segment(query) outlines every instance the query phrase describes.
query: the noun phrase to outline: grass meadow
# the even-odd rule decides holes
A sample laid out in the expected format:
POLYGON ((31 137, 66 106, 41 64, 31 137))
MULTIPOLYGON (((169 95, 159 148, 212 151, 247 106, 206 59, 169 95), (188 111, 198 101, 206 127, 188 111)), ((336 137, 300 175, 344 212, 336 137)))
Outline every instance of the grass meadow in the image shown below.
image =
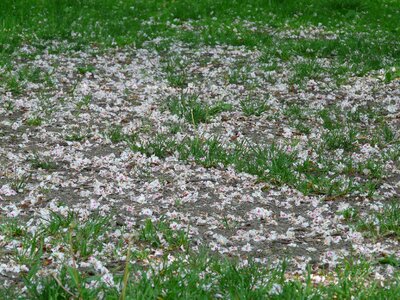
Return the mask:
POLYGON ((0 5, 0 299, 400 299, 400 0, 67 0, 1 0, 0 5))

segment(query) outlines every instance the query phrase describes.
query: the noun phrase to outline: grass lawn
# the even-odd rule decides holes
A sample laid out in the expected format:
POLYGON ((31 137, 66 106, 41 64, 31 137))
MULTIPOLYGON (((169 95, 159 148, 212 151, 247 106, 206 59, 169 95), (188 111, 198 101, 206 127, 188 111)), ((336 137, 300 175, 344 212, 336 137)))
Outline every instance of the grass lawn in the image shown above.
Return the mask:
POLYGON ((342 0, 198 0, 2 0, 0 9, 0 299, 400 299, 400 0, 342 0))

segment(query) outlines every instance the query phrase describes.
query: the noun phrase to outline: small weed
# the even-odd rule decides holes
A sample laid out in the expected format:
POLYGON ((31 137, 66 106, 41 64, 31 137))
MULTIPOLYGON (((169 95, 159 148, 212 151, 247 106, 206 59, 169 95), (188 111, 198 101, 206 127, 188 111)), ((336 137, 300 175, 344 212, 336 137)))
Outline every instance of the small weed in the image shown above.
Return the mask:
POLYGON ((188 80, 186 73, 185 74, 182 70, 181 72, 175 73, 168 73, 167 78, 168 82, 174 87, 178 87, 183 88, 187 86, 188 80))
POLYGON ((22 67, 18 72, 18 77, 20 81, 26 81, 36 83, 40 83, 42 80, 42 71, 40 68, 36 68, 22 67))
POLYGON ((322 124, 325 129, 332 130, 338 129, 342 127, 342 125, 339 120, 336 119, 336 114, 334 109, 324 109, 319 112, 319 115, 323 122, 323 124, 322 124))
POLYGON ((245 84, 248 79, 248 76, 246 71, 242 69, 233 69, 229 71, 227 78, 229 80, 227 80, 229 84, 245 84))
POLYGON ((290 119, 292 120, 296 120, 303 121, 307 120, 307 117, 305 113, 303 108, 296 104, 289 104, 284 111, 284 115, 290 119))
POLYGON ((113 144, 114 143, 118 143, 124 140, 124 135, 122 131, 122 127, 118 126, 111 128, 107 133, 107 135, 113 144))
POLYGON ((219 139, 215 138, 207 139, 197 137, 192 139, 186 138, 179 146, 178 144, 177 150, 179 154, 179 158, 182 160, 193 160, 202 165, 208 168, 211 167, 215 167, 221 164, 226 165, 230 163, 230 156, 223 147, 219 139))
POLYGON ((170 133, 175 135, 176 134, 182 131, 182 125, 178 123, 171 123, 169 127, 169 131, 170 133))
POLYGON ((389 143, 393 142, 395 139, 395 133, 391 127, 388 124, 384 123, 380 130, 380 133, 383 138, 384 142, 389 143))
POLYGON ((393 255, 391 255, 383 258, 379 259, 379 263, 382 264, 386 265, 390 265, 394 267, 400 267, 400 259, 397 257, 393 255))
POLYGON ((0 226, 0 232, 5 236, 11 239, 20 237, 25 236, 26 232, 25 228, 18 223, 15 219, 10 219, 8 220, 2 220, 2 222, 0 226))
POLYGON ((307 62, 305 62, 297 63, 293 65, 293 74, 291 78, 289 79, 289 83, 294 84, 298 84, 296 85, 302 86, 306 80, 308 80, 312 79, 317 80, 321 78, 323 71, 323 70, 317 62, 311 61, 307 62))

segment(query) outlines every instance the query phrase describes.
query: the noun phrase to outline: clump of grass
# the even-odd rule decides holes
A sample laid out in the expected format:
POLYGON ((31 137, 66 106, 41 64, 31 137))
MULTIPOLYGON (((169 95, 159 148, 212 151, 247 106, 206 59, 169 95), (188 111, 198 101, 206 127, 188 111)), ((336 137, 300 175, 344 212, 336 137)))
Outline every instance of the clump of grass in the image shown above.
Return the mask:
POLYGON ((49 160, 40 159, 40 157, 36 155, 30 160, 30 162, 32 167, 36 169, 50 170, 55 169, 56 169, 57 165, 53 161, 49 160))
POLYGON ((399 80, 400 78, 400 69, 394 67, 385 73, 385 80, 384 78, 385 83, 389 83, 395 80, 399 80))
POLYGON ((36 117, 32 117, 30 118, 25 121, 26 125, 36 127, 42 125, 42 123, 43 121, 41 117, 37 116, 36 117))
POLYGON ((198 125, 200 123, 206 123, 210 121, 212 117, 220 113, 225 111, 229 111, 232 109, 232 105, 227 103, 222 102, 218 102, 212 105, 207 104, 201 101, 196 95, 186 94, 182 94, 178 97, 172 97, 168 99, 167 107, 171 113, 183 118, 188 122, 194 125, 198 125))
POLYGON ((137 136, 137 134, 124 134, 121 126, 114 126, 108 130, 106 134, 109 139, 110 139, 112 143, 118 143, 124 141, 130 144, 134 142, 136 140, 137 136))
POLYGON ((351 208, 347 208, 339 212, 339 214, 343 216, 344 220, 348 222, 352 221, 357 220, 358 216, 359 218, 359 213, 357 209, 350 207, 351 208))
POLYGON ((394 130, 385 122, 380 127, 377 133, 377 139, 379 143, 380 139, 382 142, 387 143, 387 144, 395 141, 396 135, 394 130))
POLYGON ((184 248, 188 248, 189 242, 188 237, 186 232, 182 230, 175 230, 171 229, 171 222, 167 222, 166 220, 160 220, 157 222, 147 219, 141 229, 139 236, 139 240, 149 243, 152 247, 159 248, 162 246, 168 248, 169 250, 178 249, 183 246, 184 248))
POLYGON ((65 136, 65 140, 67 141, 76 142, 81 142, 87 138, 88 137, 80 133, 76 132, 77 133, 72 133, 65 136))
POLYGON ((240 105, 243 113, 247 116, 251 116, 252 115, 256 116, 260 116, 269 109, 269 106, 264 99, 249 97, 245 99, 240 101, 240 105))
POLYGON ((297 104, 289 103, 291 104, 288 104, 283 113, 288 118, 292 120, 296 120, 303 121, 307 120, 307 116, 306 116, 304 108, 297 104))
POLYGON ((214 138, 206 139, 200 137, 196 137, 192 139, 187 138, 177 147, 177 151, 181 160, 193 160, 197 163, 206 167, 216 167, 220 164, 225 165, 232 163, 232 158, 228 152, 224 148, 222 144, 218 138, 214 138))
POLYGON ((338 129, 342 127, 341 123, 336 118, 335 110, 333 109, 323 109, 318 113, 320 118, 321 118, 323 123, 322 124, 325 129, 331 130, 338 129))
POLYGON ((189 81, 188 80, 188 75, 186 71, 186 70, 188 63, 178 57, 174 57, 166 61, 166 63, 163 67, 163 69, 166 74, 166 78, 169 83, 174 87, 182 88, 186 87, 189 81))
POLYGON ((295 153, 290 153, 273 144, 272 145, 263 147, 238 144, 236 147, 234 154, 234 164, 239 171, 245 172, 253 175, 257 175, 260 179, 265 180, 274 184, 280 185, 285 183, 290 184, 294 184, 297 180, 297 176, 293 167, 296 160, 295 153))
POLYGON ((317 80, 321 78, 324 71, 324 70, 317 62, 313 61, 310 61, 306 62, 302 62, 293 64, 293 73, 289 81, 292 84, 296 84, 300 86, 304 85, 305 81, 308 80, 312 79, 317 80))
POLYGON ((79 74, 84 75, 87 73, 94 73, 96 69, 93 65, 82 65, 77 67, 77 70, 79 74))
POLYGON ((130 148, 134 151, 138 151, 144 154, 149 157, 154 155, 160 158, 164 158, 168 156, 173 154, 176 149, 177 145, 175 141, 169 139, 165 135, 159 134, 152 140, 139 143, 134 143, 130 144, 130 148))
POLYGON ((329 133, 324 134, 322 138, 327 149, 331 150, 342 149, 346 151, 351 151, 355 149, 357 140, 356 138, 357 134, 356 130, 352 128, 347 130, 345 129, 338 129, 327 132, 329 133))
POLYGON ((177 133, 182 131, 182 127, 183 127, 181 124, 177 123, 172 123, 170 124, 169 125, 169 132, 172 134, 177 134, 177 133))
POLYGON ((85 107, 87 108, 92 100, 92 96, 90 95, 85 95, 76 105, 77 109, 79 109, 79 110, 85 107))
POLYGON ((5 110, 9 112, 13 112, 15 107, 12 101, 7 100, 7 101, 4 102, 3 106, 5 110))
POLYGON ((17 192, 18 193, 23 193, 27 185, 29 177, 24 175, 21 176, 18 176, 18 177, 12 180, 11 184, 11 188, 17 192))
POLYGON ((22 94, 22 86, 17 77, 15 76, 11 76, 5 79, 7 80, 5 82, 6 90, 10 92, 14 95, 16 96, 22 94))
POLYGON ((390 237, 400 240, 400 203, 398 200, 394 200, 391 202, 383 205, 379 211, 369 211, 366 215, 362 215, 357 209, 351 207, 339 212, 343 216, 344 220, 351 224, 359 231, 363 232, 366 236, 375 238, 380 239, 390 237))
POLYGON ((362 231, 364 231, 369 235, 379 238, 390 237, 400 240, 400 201, 394 201, 389 204, 384 205, 380 211, 371 213, 365 218, 359 218, 357 224, 357 228, 362 231))

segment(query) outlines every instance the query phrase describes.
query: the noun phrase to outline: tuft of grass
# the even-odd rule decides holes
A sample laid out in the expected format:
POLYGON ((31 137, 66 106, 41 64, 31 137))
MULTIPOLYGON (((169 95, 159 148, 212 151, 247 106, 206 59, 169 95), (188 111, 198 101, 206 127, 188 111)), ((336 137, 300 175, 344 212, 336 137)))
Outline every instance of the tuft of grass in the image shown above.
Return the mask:
POLYGON ((169 249, 169 250, 178 249, 182 247, 186 248, 189 246, 189 242, 188 237, 186 232, 181 230, 173 230, 171 227, 171 222, 167 222, 166 220, 160 220, 155 223, 151 219, 147 219, 141 229, 139 236, 139 240, 149 243, 152 247, 159 248, 161 247, 169 249))
POLYGON ((206 123, 210 121, 212 117, 225 111, 229 111, 232 109, 232 105, 227 103, 222 102, 218 102, 212 105, 207 104, 201 101, 196 95, 188 94, 182 94, 178 97, 170 97, 168 100, 167 107, 171 113, 183 118, 188 122, 196 126, 200 123, 206 123))
POLYGON ((36 117, 32 117, 28 119, 25 121, 26 125, 35 127, 40 126, 41 126, 43 121, 41 117, 37 116, 36 117))
POLYGON ((385 83, 389 83, 395 80, 399 80, 400 78, 400 69, 398 68, 392 67, 390 70, 385 73, 385 80, 384 78, 385 83))
POLYGON ((16 76, 12 76, 5 79, 5 86, 6 90, 16 96, 22 94, 23 88, 21 84, 16 76))
POLYGON ((269 110, 269 106, 264 99, 248 97, 245 99, 240 101, 240 105, 243 113, 247 116, 251 116, 252 115, 256 116, 260 116, 265 112, 269 110))
POLYGON ((88 137, 80 133, 71 133, 73 134, 69 134, 65 136, 65 140, 67 141, 76 142, 81 142, 87 138, 88 137))
POLYGON ((11 188, 17 192, 17 193, 21 193, 24 192, 25 189, 28 182, 29 177, 27 176, 20 176, 16 178, 11 182, 11 188))
POLYGON ((58 166, 53 161, 40 159, 40 157, 36 155, 30 160, 30 162, 32 167, 36 169, 51 170, 56 168, 58 166))
POLYGON ((130 144, 134 142, 136 140, 137 136, 137 134, 124 134, 121 126, 114 126, 107 131, 106 135, 110 140, 113 143, 118 143, 124 141, 130 144))
POLYGON ((168 156, 173 154, 176 148, 176 142, 167 138, 165 135, 158 134, 154 139, 149 141, 145 141, 141 143, 134 143, 130 144, 130 148, 134 151, 138 151, 144 154, 149 157, 154 155, 160 158, 164 158, 168 156))
POLYGON ((400 240, 400 202, 395 200, 389 204, 384 205, 380 211, 371 213, 365 218, 359 218, 356 227, 357 225, 358 230, 364 231, 367 234, 374 237, 379 238, 391 237, 400 240))
POLYGON ((338 129, 330 131, 322 136, 323 141, 327 149, 331 150, 342 149, 346 151, 351 151, 355 149, 356 147, 357 138, 356 140, 357 132, 353 129, 338 129))
POLYGON ((229 154, 224 148, 221 142, 218 138, 214 138, 206 139, 200 137, 196 137, 192 139, 186 138, 176 149, 179 154, 179 158, 182 160, 194 160, 195 162, 208 168, 212 167, 216 167, 221 164, 223 165, 227 165, 231 163, 232 159, 229 154))
POLYGON ((5 110, 9 112, 13 112, 15 107, 14 103, 12 101, 8 100, 4 102, 3 106, 5 110))
POLYGON ((77 109, 79 109, 79 110, 86 107, 87 108, 88 108, 90 103, 92 100, 92 96, 90 95, 85 95, 76 105, 77 109))
POLYGON ((94 73, 96 69, 93 65, 82 65, 77 67, 77 70, 79 74, 84 75, 87 73, 94 73))
POLYGON ((348 208, 340 212, 339 213, 343 216, 344 220, 353 225, 356 230, 363 232, 366 236, 378 239, 386 238, 390 237, 400 241, 400 204, 398 199, 388 203, 384 204, 378 211, 369 211, 366 215, 362 215, 357 209, 353 208, 348 208))

